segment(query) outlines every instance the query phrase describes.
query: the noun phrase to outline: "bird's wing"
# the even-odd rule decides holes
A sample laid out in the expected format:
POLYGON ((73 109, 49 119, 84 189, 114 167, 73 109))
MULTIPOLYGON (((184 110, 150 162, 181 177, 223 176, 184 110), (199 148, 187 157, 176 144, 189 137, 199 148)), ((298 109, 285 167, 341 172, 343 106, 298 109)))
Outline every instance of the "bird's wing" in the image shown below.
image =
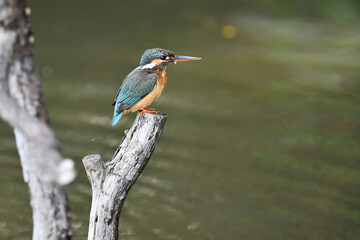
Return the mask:
POLYGON ((156 72, 139 69, 137 68, 126 77, 116 96, 115 103, 116 112, 120 112, 131 107, 152 91, 156 85, 158 78, 156 72))
POLYGON ((114 101, 112 105, 114 106, 116 103, 116 101, 121 90, 121 87, 120 87, 116 95, 115 96, 114 101))

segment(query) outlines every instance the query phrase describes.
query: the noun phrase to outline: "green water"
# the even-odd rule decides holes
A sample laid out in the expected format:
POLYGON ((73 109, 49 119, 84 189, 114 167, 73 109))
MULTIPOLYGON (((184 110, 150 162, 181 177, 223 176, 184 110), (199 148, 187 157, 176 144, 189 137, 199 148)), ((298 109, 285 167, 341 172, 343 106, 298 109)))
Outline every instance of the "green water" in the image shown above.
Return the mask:
MULTIPOLYGON (((168 83, 162 97, 152 106, 168 115, 168 120, 160 141, 149 163, 127 198, 120 220, 120 239, 260 239, 360 239, 360 23, 359 4, 355 1, 295 1, 291 3, 279 0, 266 1, 137 1, 126 3, 115 1, 29 1, 32 8, 31 22, 36 38, 35 53, 53 129, 63 146, 64 156, 72 158, 76 163, 79 176, 68 192, 73 215, 74 239, 86 239, 91 199, 91 190, 80 160, 88 153, 98 153, 108 160, 119 144, 124 130, 131 127, 135 114, 125 116, 115 128, 110 127, 113 98, 124 77, 137 65, 143 50, 153 47, 169 48, 178 54, 204 57, 201 61, 168 66, 168 83)), ((31 239, 31 214, 27 187, 23 179, 11 128, 0 122, 0 239, 31 239)))

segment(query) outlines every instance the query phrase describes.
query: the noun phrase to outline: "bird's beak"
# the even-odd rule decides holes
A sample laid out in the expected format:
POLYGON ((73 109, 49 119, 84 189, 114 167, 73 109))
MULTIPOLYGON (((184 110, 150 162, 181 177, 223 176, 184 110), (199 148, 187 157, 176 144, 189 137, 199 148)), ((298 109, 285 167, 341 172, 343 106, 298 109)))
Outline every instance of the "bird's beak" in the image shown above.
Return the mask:
POLYGON ((171 61, 169 62, 175 62, 173 63, 180 62, 191 61, 195 60, 199 60, 202 58, 198 57, 184 56, 182 56, 177 55, 169 60, 171 61))

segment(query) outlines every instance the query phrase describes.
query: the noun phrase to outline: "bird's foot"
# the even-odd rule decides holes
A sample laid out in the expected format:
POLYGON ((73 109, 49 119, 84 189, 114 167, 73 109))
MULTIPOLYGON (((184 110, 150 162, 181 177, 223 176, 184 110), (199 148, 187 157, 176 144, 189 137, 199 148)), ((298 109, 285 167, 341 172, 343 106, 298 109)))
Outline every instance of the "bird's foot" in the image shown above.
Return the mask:
POLYGON ((142 115, 144 113, 157 113, 157 110, 156 112, 154 108, 143 108, 142 110, 141 108, 140 115, 142 115))

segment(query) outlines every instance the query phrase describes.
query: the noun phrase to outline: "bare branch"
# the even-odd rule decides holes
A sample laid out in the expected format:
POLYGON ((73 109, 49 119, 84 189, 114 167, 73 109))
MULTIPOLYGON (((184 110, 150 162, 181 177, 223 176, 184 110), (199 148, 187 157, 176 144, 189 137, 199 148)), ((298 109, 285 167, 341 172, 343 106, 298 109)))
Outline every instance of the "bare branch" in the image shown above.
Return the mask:
POLYGON ((49 126, 48 116, 43 97, 40 83, 32 53, 32 46, 35 40, 29 25, 26 8, 24 0, 0 0, 0 117, 14 128, 15 136, 22 167, 24 179, 28 184, 31 196, 31 204, 33 211, 33 239, 40 240, 71 239, 72 232, 70 212, 64 187, 75 179, 76 175, 73 161, 62 157, 59 144, 49 126))
POLYGON ((14 99, 9 96, 3 89, 0 81, 0 115, 8 124, 22 133, 26 138, 30 148, 33 152, 38 163, 31 168, 37 168, 36 172, 41 173, 41 180, 47 182, 55 182, 62 185, 67 185, 75 179, 76 175, 73 162, 72 160, 67 160, 63 159, 59 151, 59 144, 55 138, 53 133, 47 124, 30 115, 18 106, 14 99))
POLYGON ((125 137, 111 160, 105 163, 101 159, 100 154, 89 155, 83 158, 83 163, 92 187, 92 192, 93 196, 90 217, 88 240, 100 240, 104 239, 113 240, 118 239, 118 226, 120 213, 126 197, 128 193, 148 162, 152 154, 159 139, 166 122, 167 115, 161 113, 153 114, 145 113, 137 116, 133 125, 126 133, 125 137))

